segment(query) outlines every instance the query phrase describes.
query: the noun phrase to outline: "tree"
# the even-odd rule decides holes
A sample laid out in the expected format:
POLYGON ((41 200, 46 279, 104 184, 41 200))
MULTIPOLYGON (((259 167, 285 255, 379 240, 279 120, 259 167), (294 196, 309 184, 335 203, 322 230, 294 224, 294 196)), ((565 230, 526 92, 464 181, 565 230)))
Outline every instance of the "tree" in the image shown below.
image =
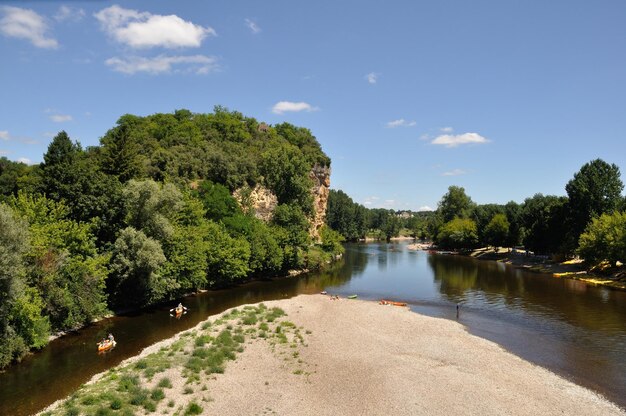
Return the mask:
POLYGON ((118 180, 98 170, 97 163, 84 153, 79 143, 72 143, 66 132, 62 131, 52 140, 44 157, 44 162, 40 165, 41 171, 41 191, 49 198, 57 202, 66 201, 69 209, 69 215, 72 219, 83 222, 94 222, 97 228, 95 231, 102 240, 107 242, 112 241, 117 230, 121 214, 120 209, 121 187, 118 180))
POLYGON ((208 222, 205 237, 208 244, 207 255, 207 279, 210 286, 214 287, 229 284, 241 280, 247 276, 249 269, 250 247, 246 240, 242 238, 232 238, 228 234, 220 225, 208 222))
POLYGON ((24 290, 23 278, 25 271, 23 256, 29 248, 29 236, 26 222, 16 217, 10 208, 4 204, 0 204, 0 331, 0 369, 19 357, 26 353, 28 346, 24 339, 17 331, 14 325, 12 311, 24 290))
POLYGON ((296 147, 287 143, 282 144, 278 143, 263 154, 260 166, 260 171, 268 188, 274 192, 277 197, 279 204, 297 204, 305 214, 311 214, 313 210, 312 199, 310 191, 313 185, 311 180, 308 175, 312 167, 300 150, 296 147))
MULTIPOLYGON (((49 317, 55 330, 71 329, 88 323, 104 314, 106 310, 105 281, 107 275, 106 264, 108 257, 98 253, 96 246, 91 224, 78 222, 69 218, 69 210, 64 204, 56 202, 43 196, 28 195, 21 192, 11 202, 12 206, 30 223, 31 245, 27 255, 29 269, 28 278, 31 285, 39 290, 43 302, 44 310, 49 317)), ((37 297, 29 296, 34 303, 37 297)))
POLYGON ((367 209, 361 205, 356 203, 346 194, 340 190, 330 190, 327 206, 326 219, 326 223, 334 230, 338 231, 346 239, 352 241, 365 237, 367 230, 367 209))
POLYGON ((488 225, 495 215, 500 214, 504 214, 505 210, 504 206, 497 204, 481 204, 473 207, 471 217, 476 223, 478 232, 479 244, 484 245, 488 245, 486 231, 488 225))
POLYGON ((505 206, 505 212, 507 220, 509 223, 509 231, 507 240, 505 244, 509 247, 514 247, 520 244, 522 236, 521 235, 522 230, 521 217, 521 205, 513 201, 509 201, 505 206))
POLYGON ((505 244, 507 240, 509 229, 509 222, 504 214, 495 214, 485 229, 485 241, 496 249, 501 246, 505 244))
POLYGON ((168 292, 178 289, 176 283, 170 279, 163 279, 159 273, 161 266, 167 261, 159 242, 147 236, 143 232, 130 227, 122 230, 112 249, 110 268, 111 276, 107 283, 109 293, 113 304, 118 307, 131 305, 138 306, 144 306, 162 300, 168 292))
POLYGON ((173 222, 182 208, 182 193, 172 184, 159 184, 151 180, 140 181, 130 180, 123 189, 123 195, 126 212, 126 221, 128 225, 143 232, 149 237, 162 241, 171 237, 174 232, 173 222))
POLYGON ((567 184, 565 188, 569 198, 569 205, 572 237, 569 239, 575 244, 578 238, 592 218, 597 217, 605 213, 611 213, 619 208, 622 200, 621 192, 625 188, 620 178, 620 169, 614 164, 609 164, 599 158, 585 164, 581 168, 567 184))
POLYGON ((131 133, 132 128, 130 123, 124 123, 121 118, 118 126, 108 131, 106 135, 101 140, 101 145, 99 157, 102 168, 104 172, 115 176, 123 183, 131 179, 138 177, 141 171, 140 146, 138 141, 131 133))
POLYGON ((473 248, 478 241, 477 231, 475 222, 473 220, 466 218, 454 218, 454 219, 446 223, 442 226, 438 236, 438 239, 440 247, 448 249, 473 248))
POLYGON ((546 196, 540 194, 536 194, 531 198, 527 198, 521 208, 521 223, 523 227, 523 241, 526 248, 536 253, 553 254, 562 251, 563 243, 565 239, 568 201, 566 197, 546 196))
POLYGON ((474 205, 470 197, 465 193, 465 189, 462 187, 454 186, 450 186, 447 193, 442 198, 438 204, 438 212, 441 216, 444 223, 446 223, 457 217, 460 218, 468 218, 474 205))
POLYGON ((617 261, 626 261, 626 212, 616 212, 611 214, 602 214, 599 218, 594 218, 581 235, 579 241, 578 253, 590 266, 594 266, 606 261, 611 265, 616 266, 617 261))
POLYGON ((226 187, 220 184, 216 184, 208 180, 200 183, 196 193, 197 197, 202 201, 205 209, 207 218, 218 222, 224 218, 229 217, 241 212, 241 210, 235 198, 230 193, 226 187))

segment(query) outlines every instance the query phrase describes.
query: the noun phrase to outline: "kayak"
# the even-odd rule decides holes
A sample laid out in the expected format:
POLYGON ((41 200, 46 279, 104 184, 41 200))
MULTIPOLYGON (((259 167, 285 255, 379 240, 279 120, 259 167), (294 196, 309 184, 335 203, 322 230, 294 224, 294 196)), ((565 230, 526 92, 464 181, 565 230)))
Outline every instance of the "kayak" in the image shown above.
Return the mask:
POLYGON ((106 351, 115 347, 116 345, 116 341, 113 341, 107 340, 97 344, 98 350, 99 352, 104 351, 106 351))
POLYGON ((407 303, 401 302, 392 301, 383 299, 380 302, 381 305, 385 305, 402 306, 407 306, 407 303))
POLYGON ((348 299, 355 299, 359 296, 355 294, 353 295, 347 296, 348 299))

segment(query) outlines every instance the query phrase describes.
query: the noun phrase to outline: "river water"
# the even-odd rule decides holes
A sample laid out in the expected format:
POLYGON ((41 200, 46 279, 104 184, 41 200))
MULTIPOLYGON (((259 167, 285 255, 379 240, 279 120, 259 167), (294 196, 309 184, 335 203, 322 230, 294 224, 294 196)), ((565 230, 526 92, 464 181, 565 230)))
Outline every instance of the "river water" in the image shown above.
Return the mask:
POLYGON ((28 415, 67 395, 93 376, 140 352, 144 347, 191 327, 208 316, 242 304, 285 298, 305 293, 317 293, 322 290, 343 296, 356 294, 362 299, 376 300, 384 298, 407 302, 414 311, 433 316, 458 320, 473 334, 492 340, 515 354, 602 394, 622 407, 626 407, 626 292, 591 286, 581 282, 532 273, 496 262, 408 250, 405 244, 347 244, 344 259, 326 270, 297 277, 254 282, 231 289, 204 293, 182 300, 190 311, 178 320, 167 313, 177 302, 147 311, 112 318, 56 340, 40 352, 29 356, 0 375, 0 415, 28 415), (95 343, 111 331, 119 342, 115 349, 105 354, 97 354, 95 343), (455 311, 459 304, 458 319, 455 311))

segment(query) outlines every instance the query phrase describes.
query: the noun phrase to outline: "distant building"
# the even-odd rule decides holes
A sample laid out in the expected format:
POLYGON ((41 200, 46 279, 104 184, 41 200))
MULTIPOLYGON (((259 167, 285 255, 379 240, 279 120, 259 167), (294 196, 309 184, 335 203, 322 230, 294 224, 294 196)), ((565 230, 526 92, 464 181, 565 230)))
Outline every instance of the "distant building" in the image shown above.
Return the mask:
POLYGON ((258 131, 261 132, 265 132, 269 131, 270 126, 265 123, 266 122, 261 122, 258 127, 258 131))
POLYGON ((413 214, 409 211, 398 211, 396 214, 397 217, 400 218, 406 219, 414 217, 413 216, 413 214))

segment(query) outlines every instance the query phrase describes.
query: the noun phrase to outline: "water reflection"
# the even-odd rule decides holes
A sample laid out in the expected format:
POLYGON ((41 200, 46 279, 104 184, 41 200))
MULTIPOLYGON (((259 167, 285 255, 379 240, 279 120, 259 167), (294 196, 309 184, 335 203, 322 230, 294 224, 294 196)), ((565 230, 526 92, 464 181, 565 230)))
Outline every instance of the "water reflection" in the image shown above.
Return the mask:
POLYGON ((622 406, 626 406, 626 292, 593 287, 577 281, 549 277, 510 267, 502 263, 476 260, 459 256, 435 255, 407 250, 406 244, 373 244, 347 244, 344 259, 321 272, 264 282, 255 282, 232 289, 211 292, 184 299, 190 312, 179 320, 169 317, 169 305, 144 312, 110 319, 55 341, 42 351, 26 358, 23 363, 12 367, 0 375, 0 414, 20 415, 33 413, 69 393, 92 376, 113 366, 147 346, 191 327, 208 316, 238 305, 288 297, 303 293, 317 293, 322 290, 343 295, 358 294, 360 298, 371 299, 389 298, 409 303, 414 311, 455 320, 455 303, 462 305, 459 321, 473 333, 499 343, 512 352, 604 394, 622 406), (109 354, 101 355, 95 354, 95 342, 109 332, 115 333, 119 345, 109 354))

